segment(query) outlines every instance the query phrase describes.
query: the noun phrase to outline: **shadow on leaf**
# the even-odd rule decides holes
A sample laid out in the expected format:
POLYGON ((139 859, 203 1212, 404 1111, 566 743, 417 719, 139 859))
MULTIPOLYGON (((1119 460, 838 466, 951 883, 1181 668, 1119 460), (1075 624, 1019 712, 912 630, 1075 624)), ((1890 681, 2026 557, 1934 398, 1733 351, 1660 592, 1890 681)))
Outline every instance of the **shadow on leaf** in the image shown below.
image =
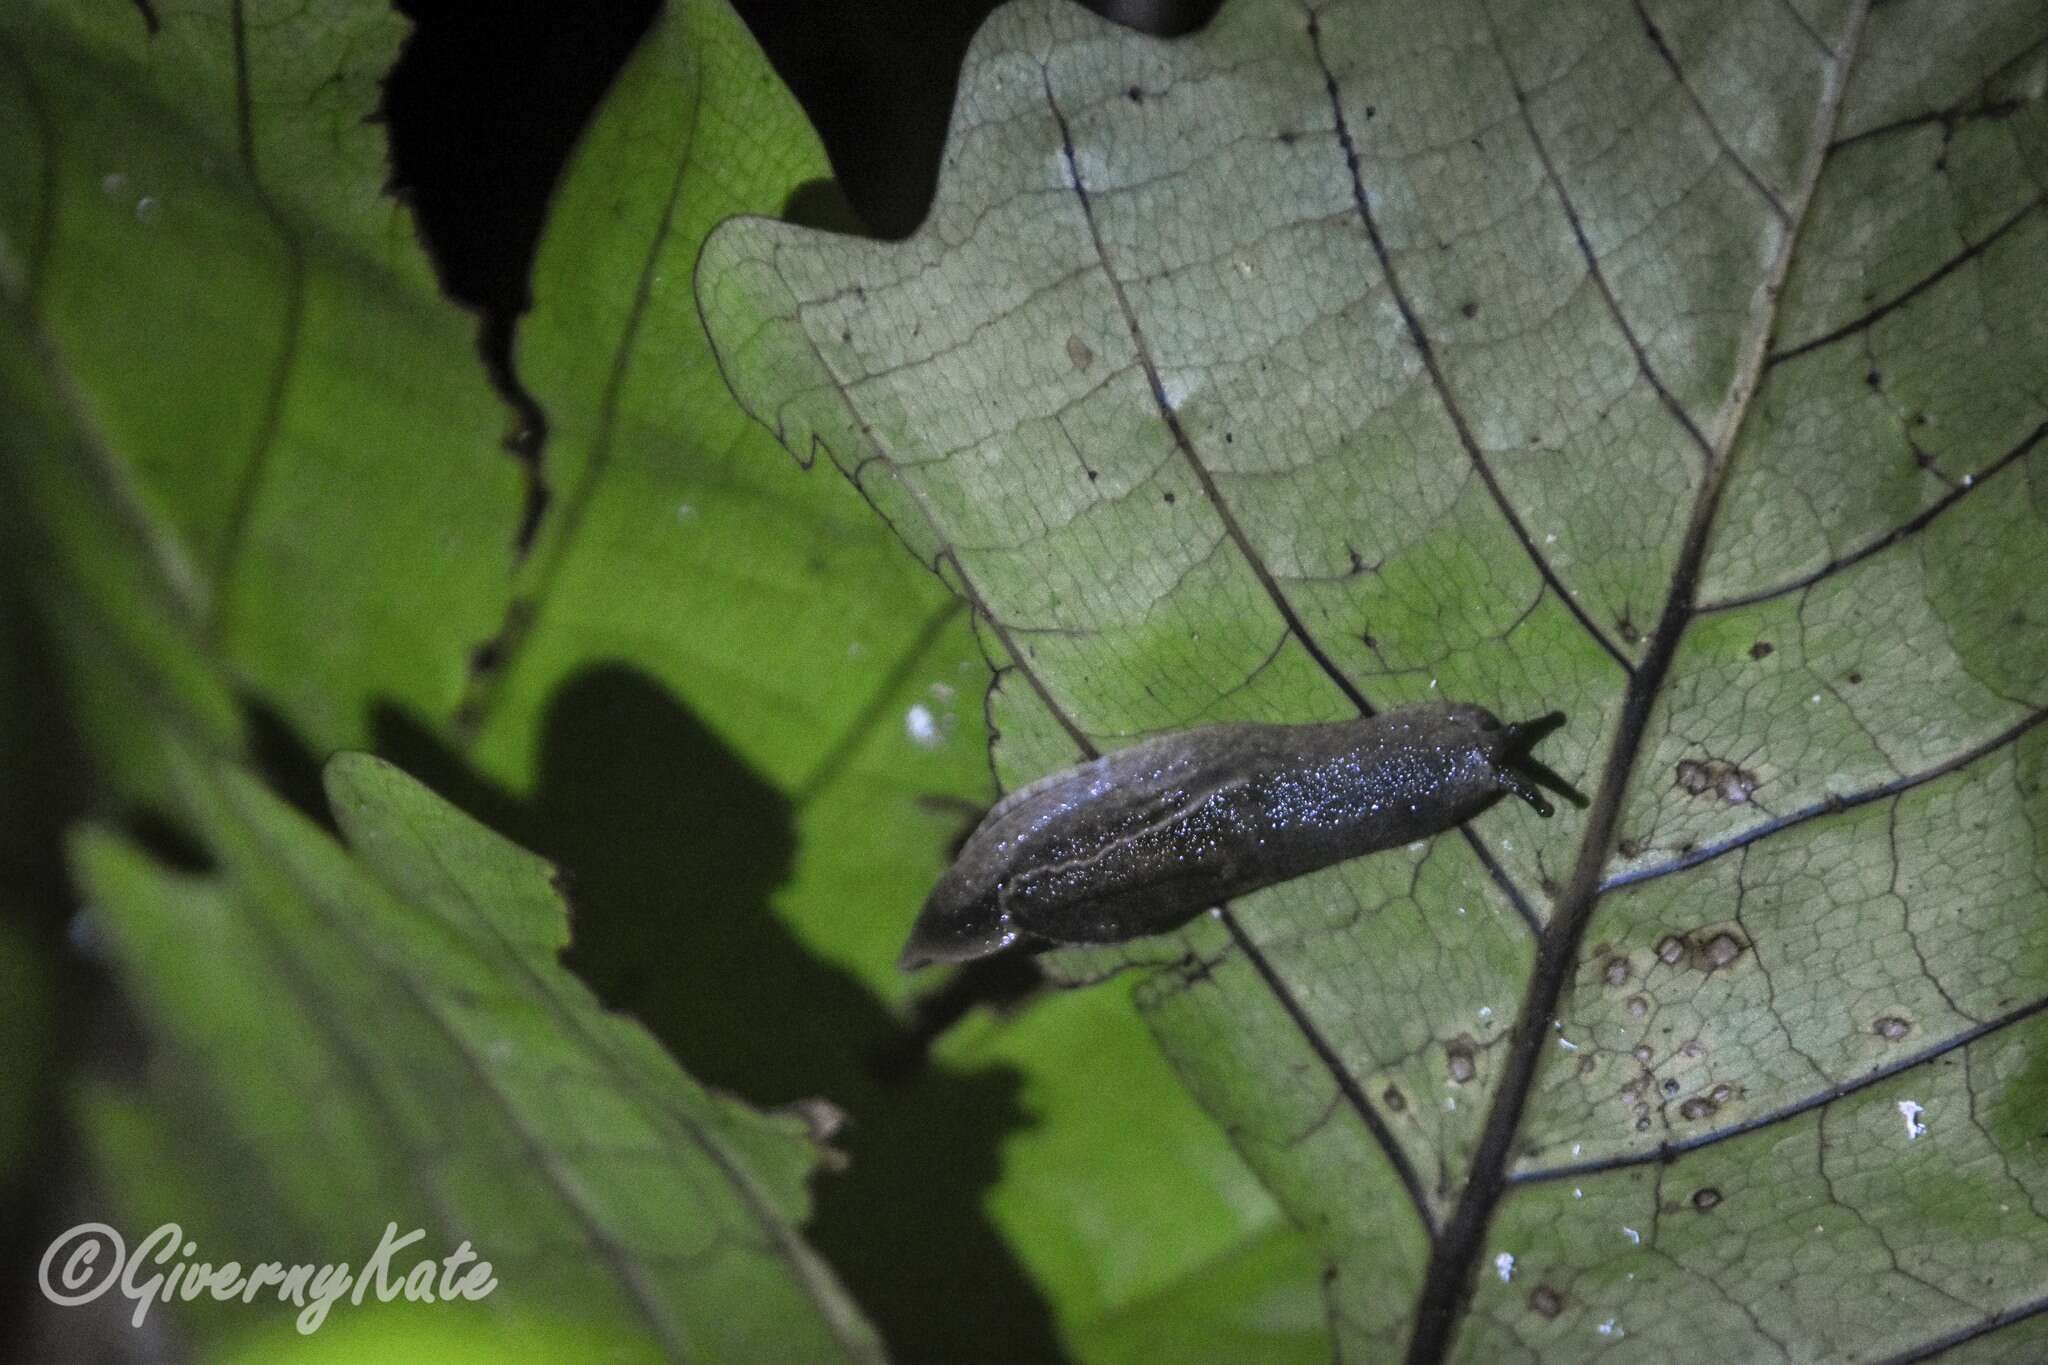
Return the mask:
POLYGON ((1001 1141, 1030 1122, 1018 1100, 1019 1074, 1002 1067, 962 1073, 934 1066, 895 1086, 878 1079, 870 1059, 902 1030, 885 1006, 853 977, 813 955, 773 913, 770 899, 794 866, 796 831, 789 802, 653 681, 621 665, 578 674, 557 691, 546 714, 536 789, 522 798, 489 783, 419 721, 388 707, 376 719, 377 749, 457 805, 568 871, 575 918, 568 962, 609 1006, 637 1016, 696 1078, 766 1107, 820 1095, 846 1110, 853 1121, 839 1140, 850 1169, 816 1178, 814 1216, 806 1230, 903 1361, 1060 1359, 1048 1311, 1028 1276, 982 1211, 983 1195, 998 1177, 1001 1141))

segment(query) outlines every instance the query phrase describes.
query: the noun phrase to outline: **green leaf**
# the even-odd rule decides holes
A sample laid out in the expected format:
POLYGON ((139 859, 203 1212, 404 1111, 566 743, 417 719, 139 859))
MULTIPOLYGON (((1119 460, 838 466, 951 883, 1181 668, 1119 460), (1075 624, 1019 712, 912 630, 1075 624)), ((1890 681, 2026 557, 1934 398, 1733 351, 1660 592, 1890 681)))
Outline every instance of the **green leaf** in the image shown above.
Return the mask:
MULTIPOLYGON (((301 777, 332 751, 372 746, 577 878, 576 968, 649 1025, 694 1077, 768 1105, 822 1093, 851 1112, 850 1169, 821 1178, 809 1235, 905 1355, 958 1359, 999 1336, 1021 1354, 1088 1350, 1098 1323, 1174 1290, 1215 1308, 1221 1280, 1188 1278, 1241 1250, 1276 1279, 1243 1288, 1249 1308, 1303 1287, 1302 1261, 1270 1250, 1294 1233, 1115 996, 1062 998, 947 1039, 915 1082, 883 1084, 870 1058, 897 1037, 913 989, 892 960, 962 818, 928 798, 989 798, 979 693, 989 674, 963 608, 836 475, 796 469, 730 399, 699 321, 690 282, 704 234, 729 214, 773 212, 826 168, 812 133, 730 11, 697 1, 668 5, 611 90, 557 188, 518 339, 519 375, 548 419, 538 474, 549 495, 529 546, 517 543, 533 488, 502 442, 515 422, 476 364, 471 320, 440 296, 405 209, 384 196, 384 132, 367 119, 405 28, 382 0, 161 9, 154 38, 134 8, 53 3, 0 7, 0 164, 23 172, 0 178, 0 417, 7 524, 65 649, 72 704, 113 790, 178 822, 193 817, 161 757, 164 732, 301 777)), ((264 1226, 265 1189, 218 1210, 170 1196, 164 1149, 191 1154, 175 1119, 96 1089, 84 1108, 129 1201, 197 1227, 210 1217, 264 1226)), ((355 1206, 297 1214, 312 1237, 355 1206)))
POLYGON ((606 1011, 558 962, 569 924, 552 868, 474 822, 380 759, 344 754, 327 767, 327 789, 347 850, 242 772, 181 762, 187 802, 225 866, 217 878, 173 874, 109 833, 85 833, 77 843, 77 874, 109 926, 127 982, 167 1047, 206 1063, 218 1122, 255 1159, 256 1173, 307 1241, 245 1240, 214 1253, 247 1261, 321 1258, 363 1264, 389 1223, 433 1230, 416 1254, 438 1259, 466 1240, 493 1268, 508 1310, 533 1316, 592 1320, 644 1354, 740 1359, 880 1359, 879 1344, 823 1264, 793 1231, 808 1209, 805 1181, 818 1156, 799 1118, 765 1116, 691 1081, 638 1024, 606 1011))
POLYGON ((1311 721, 1448 695, 1515 717, 1561 707, 1570 719, 1544 756, 1594 798, 1548 823, 1502 806, 1462 830, 1258 893, 1166 940, 1061 958, 1078 977, 1133 963, 1143 1012, 1187 1083, 1322 1251, 1339 1347, 1365 1359, 1576 1359, 1613 1349, 1655 1359, 1899 1357, 1996 1334, 2048 1306, 2048 1150, 2017 1116, 2039 1100, 2048 1000, 2048 623, 2026 571, 2048 521, 2047 56, 2036 7, 1474 5, 1409 11, 1232 0, 1203 34, 1170 43, 1131 36, 1056 0, 1019 0, 980 34, 964 74, 938 200, 922 230, 898 246, 743 220, 711 237, 697 279, 719 358, 742 401, 798 458, 836 461, 922 560, 942 566, 1008 658, 991 710, 1007 785, 1154 731, 1226 720, 1311 721))

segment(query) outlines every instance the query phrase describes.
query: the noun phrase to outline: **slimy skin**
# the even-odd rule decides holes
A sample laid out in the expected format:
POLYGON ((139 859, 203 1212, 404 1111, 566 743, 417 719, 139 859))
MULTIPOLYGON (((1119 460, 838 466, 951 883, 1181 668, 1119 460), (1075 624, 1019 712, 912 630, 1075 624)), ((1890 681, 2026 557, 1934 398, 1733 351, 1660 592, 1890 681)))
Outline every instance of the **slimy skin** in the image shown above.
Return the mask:
POLYGON ((1449 829, 1513 793, 1546 818, 1553 813, 1538 784, 1572 794, 1559 777, 1529 757, 1530 747, 1564 722, 1562 712, 1507 726, 1476 705, 1440 701, 1349 721, 1304 725, 1230 724, 1163 735, 1048 776, 1011 793, 990 810, 926 901, 898 964, 907 971, 934 962, 965 962, 1023 943, 1037 946, 1115 943, 1176 928, 1210 905, 1362 855, 1409 843, 1449 829))

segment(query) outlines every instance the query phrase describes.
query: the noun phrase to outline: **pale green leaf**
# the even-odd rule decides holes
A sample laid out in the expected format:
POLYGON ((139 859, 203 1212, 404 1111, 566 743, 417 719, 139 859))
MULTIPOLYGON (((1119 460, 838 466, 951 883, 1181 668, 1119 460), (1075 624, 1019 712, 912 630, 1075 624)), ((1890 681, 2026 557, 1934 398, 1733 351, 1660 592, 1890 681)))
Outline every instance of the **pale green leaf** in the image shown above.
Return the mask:
POLYGON ((178 759, 186 802, 224 866, 219 876, 173 874, 104 832, 82 835, 76 854, 79 877, 110 930, 128 986, 152 1018, 161 1045, 209 1068, 217 1121, 254 1162, 236 1180, 271 1190, 281 1215, 263 1244, 208 1249, 242 1261, 346 1260, 361 1266, 390 1224, 432 1230, 420 1253, 438 1259, 466 1240, 495 1270, 494 1306, 525 1316, 588 1321, 638 1357, 731 1359, 880 1359, 879 1344, 828 1271, 793 1231, 808 1209, 805 1181, 817 1157, 800 1118, 766 1116, 706 1090, 683 1073, 639 1024, 607 1012, 559 962, 569 922, 550 867, 460 813, 384 762, 344 755, 328 766, 328 792, 347 849, 242 773, 178 759))
POLYGON ((1220 720, 1313 721, 1442 696, 1570 719, 1543 755, 1593 796, 1549 823, 1504 806, 1459 832, 1262 892, 1165 940, 1063 959, 1080 975, 1137 963, 1141 1006, 1185 1080, 1324 1253, 1331 1317, 1347 1359, 1912 1359, 2048 1308, 2048 1152, 2016 1115, 2039 1103, 2048 985, 2048 621, 2028 567, 2047 541, 2048 49, 2038 6, 1463 4, 1416 9, 1231 0, 1204 33, 1172 43, 1131 36, 1057 0, 1021 0, 994 17, 969 55, 936 206, 916 236, 888 246, 752 220, 715 233, 698 271, 700 301, 734 391, 800 460, 830 458, 983 615, 1009 661, 992 708, 1009 785, 1148 733, 1220 720))

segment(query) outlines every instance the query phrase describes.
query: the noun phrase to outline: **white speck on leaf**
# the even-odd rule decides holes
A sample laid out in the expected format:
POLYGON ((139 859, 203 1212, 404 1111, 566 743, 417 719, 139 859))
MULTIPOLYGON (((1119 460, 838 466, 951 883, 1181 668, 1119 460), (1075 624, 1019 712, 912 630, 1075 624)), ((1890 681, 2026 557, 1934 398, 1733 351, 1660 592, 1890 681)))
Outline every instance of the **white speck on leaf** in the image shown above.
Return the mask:
POLYGON ((913 742, 924 748, 936 748, 944 741, 937 720, 930 708, 920 702, 910 705, 905 716, 906 733, 913 742))
POLYGON ((1510 1252, 1500 1252, 1494 1259, 1494 1265, 1500 1280, 1504 1283, 1511 1282, 1514 1272, 1516 1259, 1510 1252))
POLYGON ((928 689, 930 694, 934 700, 942 704, 950 702, 955 698, 955 689, 949 684, 942 682, 933 682, 928 689))
POLYGON ((1921 1117, 1926 1111, 1922 1105, 1912 1100, 1902 1100, 1897 1103, 1897 1109, 1904 1119, 1908 1140, 1915 1140, 1924 1135, 1928 1130, 1921 1117))
POLYGON ((1624 1226, 1620 1229, 1626 1237, 1635 1245, 1640 1245, 1642 1240, 1641 1235, 1638 1230, 1628 1226, 1624 1226))
POLYGON ((119 198, 125 190, 127 183, 127 178, 125 174, 118 172, 113 172, 104 176, 101 181, 101 187, 103 194, 110 198, 119 198))
POLYGON ((1603 1336, 1617 1337, 1625 1334, 1614 1317, 1597 1324, 1596 1331, 1603 1336))

